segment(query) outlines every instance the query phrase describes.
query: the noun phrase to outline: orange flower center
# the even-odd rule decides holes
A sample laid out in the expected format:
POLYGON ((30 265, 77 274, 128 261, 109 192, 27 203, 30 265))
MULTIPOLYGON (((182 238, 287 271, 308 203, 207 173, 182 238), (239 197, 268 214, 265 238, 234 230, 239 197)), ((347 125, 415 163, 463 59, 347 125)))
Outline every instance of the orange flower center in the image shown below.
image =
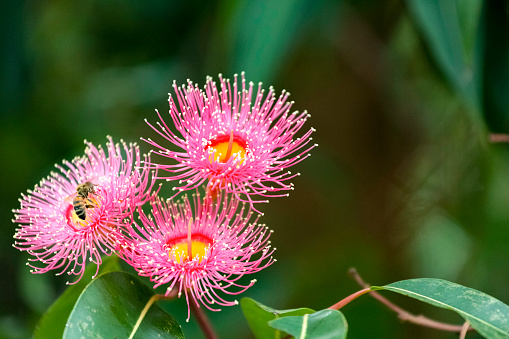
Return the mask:
POLYGON ((210 153, 209 157, 209 161, 212 162, 217 161, 222 163, 226 163, 232 156, 240 158, 240 165, 245 159, 246 155, 246 151, 247 145, 245 141, 239 137, 234 135, 232 130, 229 135, 220 136, 213 140, 211 142, 207 147, 210 153))

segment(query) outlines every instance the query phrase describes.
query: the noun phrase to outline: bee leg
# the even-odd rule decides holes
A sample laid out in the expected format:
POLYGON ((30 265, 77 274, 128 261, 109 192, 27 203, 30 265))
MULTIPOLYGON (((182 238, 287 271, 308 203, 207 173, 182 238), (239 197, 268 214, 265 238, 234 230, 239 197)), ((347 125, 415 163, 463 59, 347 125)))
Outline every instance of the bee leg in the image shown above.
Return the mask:
POLYGON ((87 198, 87 201, 86 208, 92 208, 96 207, 96 204, 91 200, 87 198))

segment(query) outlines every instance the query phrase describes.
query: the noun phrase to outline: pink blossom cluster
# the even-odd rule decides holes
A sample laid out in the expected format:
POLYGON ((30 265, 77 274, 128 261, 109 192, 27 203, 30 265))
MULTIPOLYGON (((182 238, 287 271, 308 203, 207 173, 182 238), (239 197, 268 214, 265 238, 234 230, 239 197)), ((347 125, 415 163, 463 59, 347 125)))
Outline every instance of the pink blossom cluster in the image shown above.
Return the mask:
POLYGON ((43 273, 55 270, 56 274, 68 273, 82 278, 87 261, 95 263, 98 271, 102 255, 117 254, 137 271, 139 275, 150 277, 155 287, 166 286, 166 296, 176 290, 179 297, 183 294, 188 304, 192 302, 217 311, 213 305, 228 306, 237 302, 224 299, 224 295, 237 295, 254 284, 255 279, 246 284, 238 281, 245 275, 260 271, 275 262, 272 256, 275 249, 270 244, 269 238, 272 231, 258 221, 254 204, 275 196, 285 196, 294 186, 289 180, 299 174, 287 170, 310 155, 313 128, 298 137, 297 134, 310 115, 290 111, 292 105, 285 91, 277 98, 272 86, 266 95, 260 82, 256 91, 252 82, 247 86, 243 73, 240 82, 236 75, 232 84, 219 75, 219 86, 209 77, 203 90, 191 82, 179 88, 174 84, 176 98, 169 97, 171 126, 167 125, 161 114, 156 111, 160 121, 149 125, 159 134, 161 140, 143 139, 155 148, 151 153, 171 160, 170 164, 155 161, 148 155, 141 156, 136 144, 116 143, 109 136, 105 149, 86 142, 85 155, 55 166, 58 172, 53 172, 20 199, 21 208, 14 210, 16 229, 14 247, 30 254, 29 265, 34 273, 43 273), (166 201, 158 195, 160 186, 154 186, 157 179, 177 182, 175 195, 166 201), (177 202, 175 197, 184 190, 192 190, 192 200, 185 194, 177 202), (149 214, 142 208, 147 202, 151 206, 149 214))

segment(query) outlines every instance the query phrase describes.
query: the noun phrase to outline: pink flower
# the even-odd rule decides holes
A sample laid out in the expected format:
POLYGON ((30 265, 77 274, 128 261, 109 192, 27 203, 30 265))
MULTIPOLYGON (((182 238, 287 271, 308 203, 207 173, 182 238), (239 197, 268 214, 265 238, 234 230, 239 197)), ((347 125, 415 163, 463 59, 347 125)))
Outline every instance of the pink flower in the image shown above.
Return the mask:
POLYGON ((189 80, 187 87, 178 88, 175 82, 174 86, 178 107, 171 95, 169 96, 170 114, 178 134, 171 131, 157 110, 160 121, 157 126, 149 125, 164 138, 183 150, 177 151, 149 139, 145 140, 157 149, 154 153, 176 160, 178 164, 151 164, 157 168, 176 174, 162 179, 179 181, 180 186, 173 188, 180 191, 194 189, 207 182, 209 193, 221 190, 234 193, 238 199, 242 199, 238 194, 244 194, 250 203, 262 201, 252 200, 251 195, 257 195, 267 197, 289 195, 276 192, 293 189, 293 184, 288 181, 300 173, 292 173, 286 169, 310 156, 309 152, 315 145, 310 145, 313 127, 300 137, 295 136, 309 116, 305 111, 290 113, 292 102, 288 102, 289 93, 284 91, 277 100, 272 86, 265 97, 260 82, 252 104, 253 82, 247 89, 243 72, 240 88, 236 76, 231 90, 230 79, 223 79, 220 74, 220 89, 216 88, 216 84, 209 76, 204 91, 200 89, 189 80))
POLYGON ((139 148, 133 145, 115 144, 108 136, 107 155, 101 145, 97 148, 88 141, 84 156, 75 158, 72 162, 64 161, 62 165, 55 165, 61 173, 53 172, 26 195, 22 194, 20 209, 14 210, 15 216, 14 222, 20 225, 14 237, 16 239, 14 247, 27 252, 34 257, 26 264, 33 268, 32 273, 43 273, 53 270, 58 270, 60 275, 67 270, 69 274, 78 275, 77 283, 83 274, 87 259, 97 265, 97 271, 101 262, 101 254, 110 255, 121 239, 123 229, 130 224, 130 217, 136 206, 148 200, 154 183, 148 168, 138 170, 141 163, 139 148), (78 186, 86 183, 90 189, 87 198, 77 195, 78 186), (33 262, 39 262, 45 266, 40 267, 33 262))
POLYGON ((166 297, 174 288, 178 290, 178 296, 184 293, 189 307, 189 298, 213 311, 219 311, 209 306, 215 303, 222 306, 236 305, 237 301, 227 301, 219 295, 218 291, 231 295, 238 295, 254 284, 255 280, 244 286, 236 283, 243 275, 258 272, 273 263, 272 253, 275 249, 270 247, 268 239, 272 231, 265 226, 257 224, 258 216, 253 223, 248 223, 252 213, 250 207, 247 211, 244 206, 238 211, 239 203, 237 199, 228 199, 220 194, 215 203, 208 196, 202 201, 199 195, 194 195, 194 211, 186 195, 181 203, 165 202, 158 200, 152 203, 152 216, 147 216, 140 208, 140 219, 144 227, 134 224, 131 234, 132 242, 119 255, 137 270, 139 275, 149 277, 155 283, 154 288, 167 284, 166 297))

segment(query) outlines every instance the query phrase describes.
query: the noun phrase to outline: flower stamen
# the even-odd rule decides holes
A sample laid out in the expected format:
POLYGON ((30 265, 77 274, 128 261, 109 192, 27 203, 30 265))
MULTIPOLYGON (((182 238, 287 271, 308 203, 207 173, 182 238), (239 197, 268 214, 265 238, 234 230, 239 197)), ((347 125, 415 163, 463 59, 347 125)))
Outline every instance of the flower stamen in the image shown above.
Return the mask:
POLYGON ((233 130, 231 130, 230 133, 230 137, 229 139, 227 152, 225 158, 227 161, 231 156, 233 145, 233 130))
POLYGON ((192 260, 193 256, 192 255, 192 247, 191 232, 191 228, 193 220, 191 217, 188 224, 187 243, 187 248, 188 260, 192 260))

